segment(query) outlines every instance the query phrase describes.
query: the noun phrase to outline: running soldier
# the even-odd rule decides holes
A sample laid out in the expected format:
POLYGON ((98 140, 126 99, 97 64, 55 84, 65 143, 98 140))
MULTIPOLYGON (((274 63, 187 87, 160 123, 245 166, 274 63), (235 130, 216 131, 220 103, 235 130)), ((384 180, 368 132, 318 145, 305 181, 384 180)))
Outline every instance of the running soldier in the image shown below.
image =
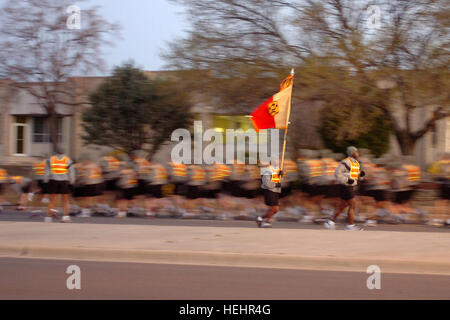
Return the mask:
POLYGON ((186 212, 184 208, 184 201, 183 197, 187 196, 188 190, 187 182, 188 180, 188 170, 186 164, 170 162, 167 165, 167 171, 169 179, 169 184, 164 187, 164 193, 166 196, 170 196, 173 203, 173 209, 177 214, 184 215, 186 212))
POLYGON ((321 202, 324 196, 324 192, 323 169, 323 165, 321 160, 317 159, 308 159, 302 160, 299 164, 299 171, 302 184, 302 191, 307 195, 304 199, 305 201, 305 206, 310 214, 316 211, 316 207, 320 213, 321 207, 321 202))
POLYGON ((152 206, 151 210, 147 211, 146 214, 147 217, 156 217, 156 208, 161 205, 163 206, 167 203, 163 200, 166 196, 164 190, 165 190, 164 186, 166 186, 168 182, 168 177, 166 168, 160 164, 156 163, 152 163, 150 168, 149 181, 149 185, 151 196, 156 199, 152 202, 152 206))
POLYGON ((99 163, 101 167, 102 171, 102 175, 105 182, 105 190, 108 191, 113 191, 117 189, 116 183, 119 177, 119 174, 120 164, 118 159, 112 156, 111 156, 106 155, 101 158, 99 163))
POLYGON ((281 181, 282 187, 282 192, 281 197, 287 196, 291 194, 294 186, 294 184, 298 179, 299 178, 297 165, 294 161, 289 160, 285 160, 284 167, 285 176, 283 178, 282 183, 281 181))
POLYGON ((117 186, 119 190, 119 194, 117 196, 117 205, 119 210, 118 214, 118 218, 123 218, 127 217, 127 213, 129 208, 134 204, 134 198, 137 192, 138 186, 138 176, 134 169, 133 164, 129 163, 123 163, 120 168, 119 174, 119 178, 117 181, 117 186))
POLYGON ((346 230, 350 231, 361 230, 360 228, 355 225, 354 220, 355 208, 356 206, 355 197, 357 193, 358 181, 365 176, 365 172, 362 169, 358 160, 359 156, 358 148, 354 147, 347 147, 347 153, 348 157, 341 162, 335 172, 336 179, 339 184, 339 189, 340 197, 342 201, 332 219, 327 221, 324 226, 328 229, 333 230, 337 227, 335 225, 338 218, 345 208, 349 206, 348 215, 348 223, 346 230))
POLYGON ((244 184, 245 168, 245 164, 239 161, 235 161, 231 166, 231 172, 229 180, 230 182, 229 187, 231 188, 230 193, 232 196, 237 197, 243 197, 244 189, 243 191, 242 185, 244 184))
POLYGON ((263 228, 272 228, 272 220, 273 216, 279 212, 279 196, 281 193, 281 172, 278 166, 277 167, 278 162, 273 162, 272 165, 262 163, 261 174, 262 183, 261 185, 264 195, 264 199, 265 205, 269 207, 267 212, 263 217, 258 216, 256 220, 258 227, 263 228))
POLYGON ((261 181, 260 169, 255 165, 246 165, 245 168, 245 173, 244 173, 242 186, 243 196, 247 198, 248 199, 253 199, 257 197, 260 186, 260 179, 261 181))
POLYGON ((33 176, 34 188, 32 188, 36 191, 30 193, 30 201, 31 201, 35 193, 39 193, 41 196, 41 202, 45 204, 49 203, 48 187, 48 183, 44 182, 46 161, 44 157, 39 157, 37 161, 33 164, 33 176))
POLYGON ((223 187, 225 179, 227 179, 230 173, 229 167, 225 165, 214 163, 216 164, 209 165, 205 167, 206 171, 206 182, 203 193, 205 198, 206 206, 206 210, 211 212, 215 212, 222 207, 221 202, 220 193, 223 187))
POLYGON ((19 199, 17 207, 17 211, 24 211, 28 200, 28 196, 31 191, 32 181, 31 179, 26 177, 20 176, 13 176, 11 177, 10 178, 10 182, 13 186, 13 188, 19 196, 19 199))
POLYGON ((201 207, 204 203, 203 198, 203 193, 204 187, 206 183, 206 170, 199 165, 190 165, 186 168, 188 168, 188 180, 187 184, 188 188, 187 195, 187 208, 192 210, 193 209, 201 207))
POLYGON ((49 183, 48 187, 50 195, 50 202, 48 206, 47 216, 45 220, 47 222, 52 222, 52 218, 58 218, 55 208, 58 196, 59 195, 63 196, 64 210, 64 214, 61 222, 71 222, 70 213, 70 185, 75 182, 75 173, 72 166, 73 162, 69 157, 62 152, 62 150, 58 150, 55 155, 51 156, 46 162, 44 183, 49 183))
POLYGON ((83 187, 82 202, 82 212, 80 216, 86 218, 91 216, 93 208, 96 203, 96 199, 103 194, 104 184, 103 185, 102 171, 101 166, 88 157, 81 164, 83 173, 81 177, 82 181, 81 183, 83 187))
POLYGON ((149 161, 145 158, 142 151, 134 151, 131 155, 131 159, 134 169, 138 176, 138 186, 136 196, 145 196, 144 205, 146 212, 146 216, 150 217, 155 215, 152 211, 152 193, 153 191, 150 184, 151 180, 151 165, 149 161))
MULTIPOLYGON (((401 164, 400 166, 395 166, 392 174, 391 186, 394 193, 394 198, 395 206, 394 213, 397 214, 420 213, 415 209, 410 206, 410 201, 413 196, 420 181, 421 177, 421 172, 419 167, 414 165, 405 164, 401 164)), ((402 222, 406 219, 402 216, 398 216, 402 222)))
POLYGON ((377 221, 378 217, 390 216, 392 213, 392 204, 390 201, 390 196, 391 182, 388 171, 381 165, 377 164, 378 165, 370 166, 366 167, 367 172, 368 176, 366 182, 367 182, 366 186, 367 194, 372 200, 372 210, 369 210, 369 214, 366 226, 370 227, 374 227, 377 225, 377 221))
POLYGON ((321 183, 323 195, 327 203, 325 203, 331 207, 325 207, 321 202, 321 213, 327 216, 333 216, 334 212, 334 208, 338 207, 339 198, 339 194, 337 188, 337 183, 335 175, 335 172, 339 164, 337 161, 332 158, 323 158, 321 160, 323 167, 323 173, 321 177, 321 183))

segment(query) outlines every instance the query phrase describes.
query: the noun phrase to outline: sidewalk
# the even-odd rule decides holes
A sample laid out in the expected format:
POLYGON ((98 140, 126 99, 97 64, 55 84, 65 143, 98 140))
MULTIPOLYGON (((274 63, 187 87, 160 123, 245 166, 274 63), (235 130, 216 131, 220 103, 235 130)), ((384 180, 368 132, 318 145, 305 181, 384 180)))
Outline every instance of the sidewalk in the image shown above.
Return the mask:
POLYGON ((13 222, 0 222, 0 256, 86 260, 206 265, 326 270, 366 272, 367 266, 378 265, 383 272, 438 274, 450 275, 450 233, 437 233, 366 231, 356 232, 317 230, 277 229, 235 228, 166 226, 112 225, 13 222))

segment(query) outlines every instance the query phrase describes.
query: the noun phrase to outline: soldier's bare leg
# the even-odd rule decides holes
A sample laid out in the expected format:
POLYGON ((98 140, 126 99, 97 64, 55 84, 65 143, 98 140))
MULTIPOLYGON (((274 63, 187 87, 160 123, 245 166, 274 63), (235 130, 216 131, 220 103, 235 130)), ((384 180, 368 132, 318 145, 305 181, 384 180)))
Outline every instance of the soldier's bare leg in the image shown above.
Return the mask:
POLYGON ((272 222, 272 218, 275 214, 279 212, 279 206, 273 206, 269 207, 268 211, 262 218, 266 220, 266 221, 270 223, 272 222))
POLYGON ((353 197, 353 199, 349 200, 349 209, 348 214, 349 224, 352 225, 354 224, 354 218, 356 205, 356 201, 353 197))
POLYGON ((50 201, 49 203, 47 212, 48 216, 55 217, 56 217, 56 215, 53 210, 54 210, 57 199, 57 195, 55 194, 51 194, 50 197, 50 201))
POLYGON ((338 218, 342 213, 346 207, 350 205, 350 201, 348 201, 342 200, 337 210, 332 219, 333 222, 336 222, 338 218))
POLYGON ((64 207, 64 216, 69 216, 70 212, 70 194, 65 194, 63 195, 64 207))

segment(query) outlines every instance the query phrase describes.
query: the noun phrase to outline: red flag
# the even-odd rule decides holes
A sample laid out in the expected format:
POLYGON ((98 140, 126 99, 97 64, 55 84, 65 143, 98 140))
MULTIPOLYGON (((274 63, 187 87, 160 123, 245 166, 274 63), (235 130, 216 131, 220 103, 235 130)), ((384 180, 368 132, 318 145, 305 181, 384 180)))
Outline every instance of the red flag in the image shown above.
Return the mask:
POLYGON ((294 76, 291 75, 283 81, 280 86, 280 91, 260 105, 251 115, 251 120, 256 131, 272 128, 281 129, 286 129, 288 125, 289 119, 294 76))

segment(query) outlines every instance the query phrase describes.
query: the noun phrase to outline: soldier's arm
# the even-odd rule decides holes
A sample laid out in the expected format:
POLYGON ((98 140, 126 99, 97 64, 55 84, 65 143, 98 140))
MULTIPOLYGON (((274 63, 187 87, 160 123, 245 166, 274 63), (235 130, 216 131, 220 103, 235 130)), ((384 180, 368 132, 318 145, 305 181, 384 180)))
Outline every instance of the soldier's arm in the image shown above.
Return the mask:
POLYGON ((342 184, 346 184, 348 183, 349 175, 349 170, 346 166, 345 162, 341 162, 337 168, 335 172, 335 177, 338 182, 342 184))
POLYGON ((45 161, 44 179, 44 182, 47 183, 49 182, 50 174, 50 161, 49 159, 45 161))
POLYGON ((276 187, 275 183, 272 180, 272 175, 266 174, 265 173, 262 177, 262 184, 267 188, 272 189, 276 187))
POLYGON ((76 176, 76 170, 75 172, 74 162, 71 160, 69 160, 68 171, 69 180, 70 184, 75 184, 76 176))

